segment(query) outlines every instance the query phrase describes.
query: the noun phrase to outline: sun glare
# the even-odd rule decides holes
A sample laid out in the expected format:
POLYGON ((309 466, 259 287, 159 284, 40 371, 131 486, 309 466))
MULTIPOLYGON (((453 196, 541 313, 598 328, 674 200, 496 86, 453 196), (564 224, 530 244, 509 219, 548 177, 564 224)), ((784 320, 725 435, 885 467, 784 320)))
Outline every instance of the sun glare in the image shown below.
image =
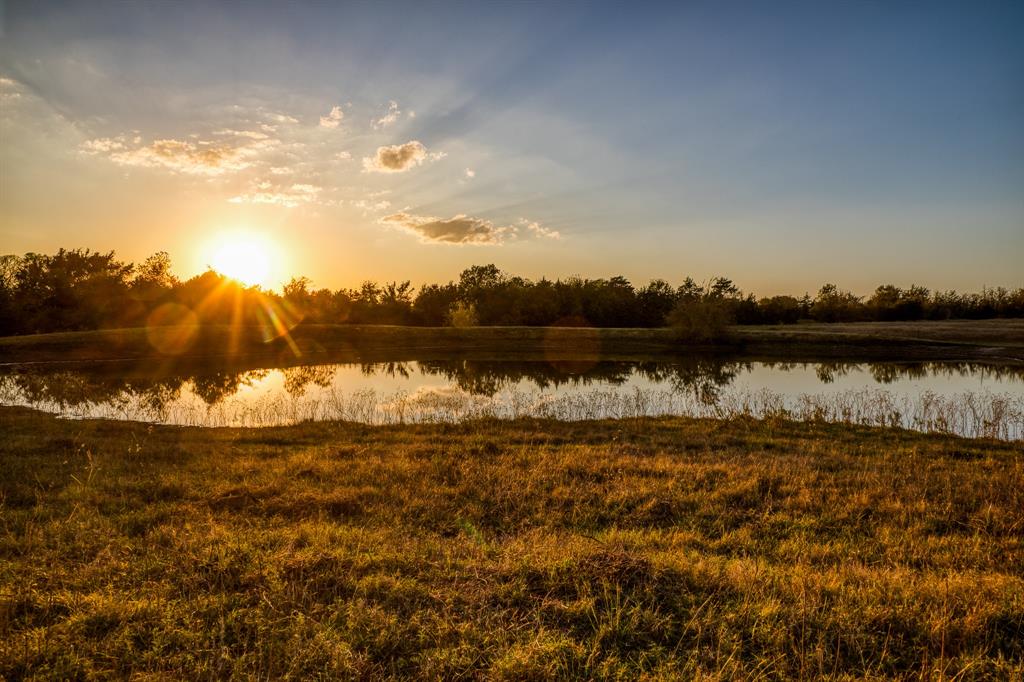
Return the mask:
POLYGON ((223 236, 214 243, 210 251, 211 267, 218 272, 248 286, 257 285, 268 287, 272 284, 271 280, 274 273, 276 250, 268 240, 259 235, 244 233, 237 233, 223 236))

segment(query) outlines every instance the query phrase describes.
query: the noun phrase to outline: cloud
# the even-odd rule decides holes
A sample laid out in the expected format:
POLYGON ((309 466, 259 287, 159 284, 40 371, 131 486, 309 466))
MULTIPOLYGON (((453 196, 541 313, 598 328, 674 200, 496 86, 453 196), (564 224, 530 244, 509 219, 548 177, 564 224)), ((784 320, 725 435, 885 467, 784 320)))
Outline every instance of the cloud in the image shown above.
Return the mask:
POLYGON ((229 203, 245 203, 277 205, 290 208, 315 201, 322 188, 311 184, 294 184, 288 187, 272 189, 273 185, 269 182, 264 181, 256 185, 257 191, 229 198, 229 203))
POLYGON ((336 158, 340 160, 350 160, 352 157, 351 152, 347 151, 341 151, 336 154, 336 158))
POLYGON ((321 116, 319 120, 320 126, 325 128, 334 129, 339 126, 344 117, 344 112, 340 106, 334 106, 326 117, 321 116))
POLYGON ((19 82, 7 77, 0 76, 0 101, 8 102, 22 98, 22 87, 19 82))
MULTIPOLYGON (((269 139, 269 135, 266 132, 228 129, 223 129, 214 131, 213 135, 229 136, 246 138, 256 140, 262 140, 269 139)), ((270 130, 267 132, 273 132, 274 128, 269 126, 270 130)))
POLYGON ((515 235, 515 228, 494 226, 490 221, 460 214, 448 219, 414 215, 401 212, 379 219, 382 224, 401 229, 418 236, 425 242, 453 244, 501 244, 507 237, 515 235))
POLYGON ((129 139, 127 135, 89 140, 81 144, 80 149, 87 154, 102 154, 118 165, 166 169, 187 174, 214 176, 245 169, 250 166, 254 157, 265 150, 276 145, 280 142, 261 132, 224 129, 216 132, 220 139, 203 140, 196 135, 190 136, 191 140, 166 139, 155 140, 149 144, 142 144, 142 138, 136 135, 129 139))
POLYGON ((127 150, 114 152, 109 157, 120 165, 151 167, 162 167, 190 174, 218 175, 227 171, 242 170, 250 165, 241 156, 240 149, 214 143, 195 143, 171 139, 155 140, 149 145, 127 150))
POLYGON ((476 177, 476 173, 473 169, 467 168, 466 168, 464 172, 466 178, 468 179, 472 179, 476 177))
POLYGON ((374 157, 363 157, 363 165, 365 172, 374 172, 391 173, 402 172, 421 164, 426 160, 436 160, 446 156, 443 152, 428 153, 426 148, 420 141, 413 140, 400 145, 384 146, 378 148, 374 157))
POLYGON ((559 232, 545 227, 536 221, 530 221, 521 217, 518 223, 523 226, 537 238, 545 238, 558 240, 562 237, 559 232))
POLYGON ((389 103, 386 111, 382 117, 371 121, 372 127, 376 130, 384 128, 396 122, 402 113, 397 102, 392 99, 389 103))
POLYGON ((272 112, 266 115, 272 120, 278 123, 283 123, 292 124, 299 123, 298 119, 292 116, 275 112, 272 112))

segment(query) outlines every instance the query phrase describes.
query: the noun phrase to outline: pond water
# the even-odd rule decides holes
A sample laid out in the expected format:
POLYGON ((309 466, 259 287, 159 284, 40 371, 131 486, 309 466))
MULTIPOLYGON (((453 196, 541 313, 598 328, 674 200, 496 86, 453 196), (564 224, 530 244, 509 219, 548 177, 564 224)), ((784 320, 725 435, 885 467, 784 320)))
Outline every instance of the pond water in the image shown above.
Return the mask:
POLYGON ((87 367, 51 365, 10 365, 0 370, 0 404, 29 406, 70 418, 96 417, 198 426, 269 426, 308 420, 341 419, 371 423, 446 422, 479 417, 511 418, 529 416, 571 420, 669 415, 728 417, 744 415, 907 427, 918 430, 1012 439, 1024 439, 1024 367, 963 363, 772 362, 699 356, 682 360, 434 360, 327 364, 230 369, 203 367, 188 370, 100 363, 87 367))

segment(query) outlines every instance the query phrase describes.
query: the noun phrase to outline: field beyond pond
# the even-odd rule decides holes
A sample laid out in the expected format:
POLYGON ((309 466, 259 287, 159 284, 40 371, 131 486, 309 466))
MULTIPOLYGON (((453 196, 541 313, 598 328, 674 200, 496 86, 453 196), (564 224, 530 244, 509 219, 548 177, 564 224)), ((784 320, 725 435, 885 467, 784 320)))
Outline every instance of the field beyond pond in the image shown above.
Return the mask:
POLYGON ((592 422, 474 421, 451 425, 372 426, 334 422, 261 429, 198 429, 103 421, 67 421, 20 408, 0 408, 0 676, 7 678, 161 677, 493 678, 892 678, 1021 679, 1024 665, 1024 444, 860 427, 768 420, 625 419, 592 422))
POLYGON ((405 355, 468 353, 545 353, 557 356, 666 355, 690 354, 693 350, 743 353, 771 358, 830 359, 958 359, 1024 363, 1024 319, 991 319, 905 322, 817 323, 771 326, 732 326, 721 341, 701 345, 681 340, 677 332, 669 328, 516 327, 412 327, 377 325, 300 325, 292 329, 288 338, 265 339, 263 328, 222 326, 129 328, 0 337, 0 362, 70 361, 272 355, 295 359, 324 355, 398 359, 405 355))

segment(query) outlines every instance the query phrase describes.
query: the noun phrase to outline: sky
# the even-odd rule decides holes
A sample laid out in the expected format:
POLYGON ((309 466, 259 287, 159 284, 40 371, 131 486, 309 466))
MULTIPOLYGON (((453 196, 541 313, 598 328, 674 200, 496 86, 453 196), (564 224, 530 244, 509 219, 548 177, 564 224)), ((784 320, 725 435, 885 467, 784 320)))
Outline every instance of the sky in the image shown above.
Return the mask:
POLYGON ((272 287, 298 274, 330 289, 372 281, 448 282, 469 265, 488 263, 530 278, 627 276, 633 283, 724 275, 758 295, 813 292, 825 281, 864 294, 883 283, 963 290, 1024 285, 1024 3, 989 2, 369 3, 116 3, 8 2, 0 8, 0 253, 52 252, 61 247, 113 251, 132 262, 165 250, 182 278, 204 271, 217 251, 249 234, 274 247, 272 287))

